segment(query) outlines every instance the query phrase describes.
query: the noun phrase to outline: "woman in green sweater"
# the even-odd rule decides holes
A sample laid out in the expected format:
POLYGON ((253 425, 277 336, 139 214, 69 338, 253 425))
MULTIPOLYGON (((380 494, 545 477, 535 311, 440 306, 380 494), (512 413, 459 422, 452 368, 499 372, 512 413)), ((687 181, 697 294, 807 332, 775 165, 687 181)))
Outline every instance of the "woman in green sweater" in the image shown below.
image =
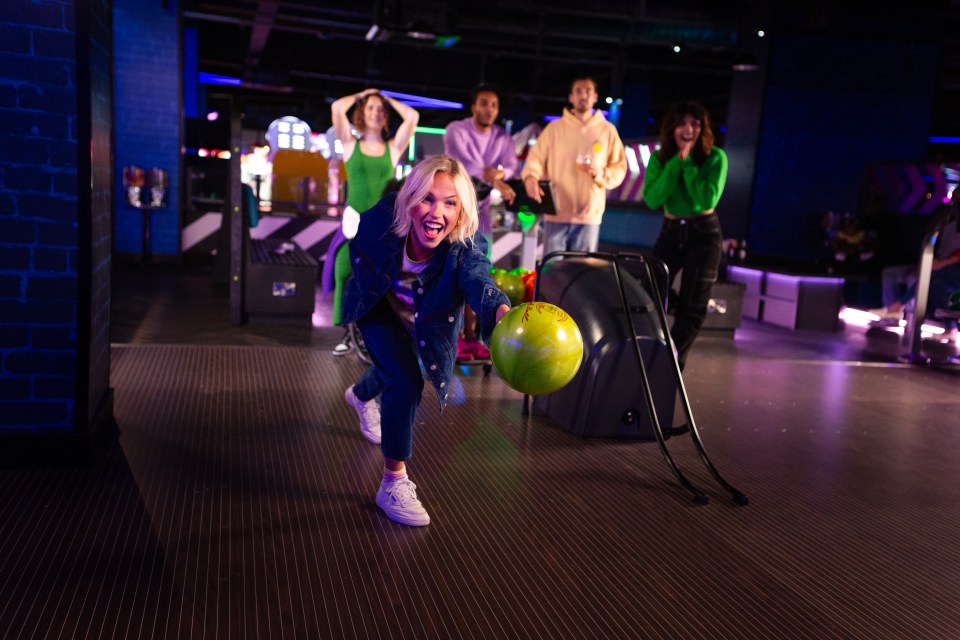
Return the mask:
POLYGON ((672 306, 675 318, 671 333, 678 355, 678 362, 682 371, 688 353, 705 319, 712 286, 717 279, 722 252, 721 229, 715 209, 723 191, 727 173, 727 159, 725 153, 715 146, 708 111, 696 102, 687 102, 676 106, 665 116, 660 133, 660 150, 651 157, 645 175, 643 196, 650 208, 664 210, 663 226, 653 249, 654 255, 666 263, 671 279, 682 270, 679 294, 672 306))

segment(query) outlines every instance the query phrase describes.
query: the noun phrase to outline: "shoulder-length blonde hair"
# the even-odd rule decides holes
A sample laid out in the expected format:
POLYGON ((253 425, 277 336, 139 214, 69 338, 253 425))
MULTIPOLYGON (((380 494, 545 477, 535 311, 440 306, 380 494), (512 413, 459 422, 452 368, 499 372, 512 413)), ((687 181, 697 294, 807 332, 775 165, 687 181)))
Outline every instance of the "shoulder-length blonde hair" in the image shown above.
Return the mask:
POLYGON ((455 159, 445 155, 438 155, 426 158, 414 167, 405 179, 395 201, 393 230, 399 237, 405 237, 410 233, 412 225, 411 213, 414 207, 424 200, 432 188, 436 174, 443 173, 451 175, 458 198, 460 207, 458 219, 450 236, 451 240, 466 244, 478 230, 479 226, 478 208, 475 189, 463 165, 455 159))

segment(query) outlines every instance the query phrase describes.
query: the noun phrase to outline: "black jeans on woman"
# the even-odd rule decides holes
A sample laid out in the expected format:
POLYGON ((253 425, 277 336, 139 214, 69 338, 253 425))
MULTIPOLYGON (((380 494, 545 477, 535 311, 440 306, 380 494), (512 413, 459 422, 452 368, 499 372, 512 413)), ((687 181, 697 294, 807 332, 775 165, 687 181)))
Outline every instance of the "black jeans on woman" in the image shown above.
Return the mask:
POLYGON ((687 355, 706 317, 712 286, 717 281, 722 252, 722 237, 720 225, 716 212, 678 219, 664 218, 662 229, 653 249, 654 256, 664 261, 668 267, 671 285, 677 273, 681 272, 679 295, 670 305, 674 315, 674 323, 671 329, 671 336, 677 348, 679 366, 683 369, 687 355))

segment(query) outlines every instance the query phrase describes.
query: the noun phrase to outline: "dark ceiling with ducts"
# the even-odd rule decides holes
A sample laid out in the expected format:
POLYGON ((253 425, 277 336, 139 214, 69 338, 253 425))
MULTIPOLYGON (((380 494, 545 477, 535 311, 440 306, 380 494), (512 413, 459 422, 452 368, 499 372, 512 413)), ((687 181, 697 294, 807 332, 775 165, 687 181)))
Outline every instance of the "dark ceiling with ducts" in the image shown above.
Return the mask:
MULTIPOLYGON (((784 34, 941 44, 941 61, 932 135, 960 135, 960 38, 955 27, 960 26, 960 0, 917 1, 893 4, 861 1, 817 0, 786 3, 754 0, 549 1, 524 0, 473 2, 433 0, 331 0, 322 2, 257 0, 183 1, 183 26, 197 32, 199 71, 239 78, 248 127, 261 127, 278 115, 293 110, 316 126, 329 125, 329 101, 368 86, 458 102, 468 102, 471 88, 482 80, 501 87, 501 116, 517 113, 530 118, 558 113, 566 101, 570 78, 583 72, 597 79, 601 96, 635 95, 641 86, 652 123, 672 102, 693 98, 705 103, 720 124, 725 120, 735 65, 758 60, 757 53, 784 34)), ((421 125, 442 126, 462 113, 430 108, 421 110, 421 125)))

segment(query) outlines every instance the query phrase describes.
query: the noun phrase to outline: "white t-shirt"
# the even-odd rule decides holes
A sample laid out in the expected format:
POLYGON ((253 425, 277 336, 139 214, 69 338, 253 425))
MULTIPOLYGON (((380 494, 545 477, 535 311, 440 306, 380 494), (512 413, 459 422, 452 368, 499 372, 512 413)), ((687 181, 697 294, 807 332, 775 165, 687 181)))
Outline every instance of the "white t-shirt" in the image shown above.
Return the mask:
POLYGON ((406 243, 405 243, 402 264, 397 276, 387 294, 389 304, 410 334, 414 335, 414 310, 413 287, 419 283, 419 276, 430 263, 430 258, 420 262, 411 260, 408 256, 406 243))

